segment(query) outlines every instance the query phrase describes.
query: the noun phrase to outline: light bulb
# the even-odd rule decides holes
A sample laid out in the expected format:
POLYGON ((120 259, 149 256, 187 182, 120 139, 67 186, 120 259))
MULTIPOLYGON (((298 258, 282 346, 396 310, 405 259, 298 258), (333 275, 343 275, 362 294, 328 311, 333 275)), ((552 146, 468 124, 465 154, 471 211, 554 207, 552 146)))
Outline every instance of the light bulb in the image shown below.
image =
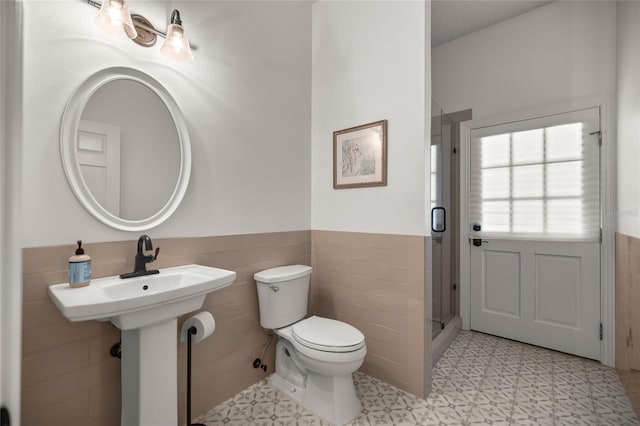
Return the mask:
POLYGON ((96 24, 107 34, 111 36, 125 36, 131 39, 137 38, 137 32, 134 27, 128 7, 125 0, 103 0, 100 11, 96 19, 96 24))
POLYGON ((161 49, 161 53, 168 58, 178 62, 186 62, 192 60, 193 58, 187 35, 181 25, 171 23, 168 27, 165 41, 161 49))

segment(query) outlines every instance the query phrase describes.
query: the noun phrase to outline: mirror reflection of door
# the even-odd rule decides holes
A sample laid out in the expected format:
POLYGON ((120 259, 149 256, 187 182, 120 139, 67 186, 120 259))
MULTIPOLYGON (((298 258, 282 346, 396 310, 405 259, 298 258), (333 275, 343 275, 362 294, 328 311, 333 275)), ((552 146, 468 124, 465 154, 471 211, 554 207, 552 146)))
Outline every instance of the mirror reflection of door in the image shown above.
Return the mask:
POLYGON ((85 120, 79 122, 77 146, 78 154, 78 161, 85 183, 96 200, 110 213, 120 217, 120 128, 112 125, 85 120))
MULTIPOLYGON (((128 220, 141 220, 152 216, 162 209, 169 201, 177 185, 181 161, 180 141, 175 122, 163 100, 148 86, 140 82, 123 78, 110 81, 101 86, 91 95, 82 112, 82 120, 108 124, 120 128, 120 166, 119 203, 118 217, 128 220)), ((99 201, 103 191, 102 187, 94 181, 99 173, 95 166, 82 167, 83 178, 92 195, 105 209, 114 214, 115 210, 99 201)), ((91 145, 95 142, 85 134, 81 138, 86 139, 83 143, 91 145)), ((108 196, 115 196, 115 192, 110 191, 108 196)))

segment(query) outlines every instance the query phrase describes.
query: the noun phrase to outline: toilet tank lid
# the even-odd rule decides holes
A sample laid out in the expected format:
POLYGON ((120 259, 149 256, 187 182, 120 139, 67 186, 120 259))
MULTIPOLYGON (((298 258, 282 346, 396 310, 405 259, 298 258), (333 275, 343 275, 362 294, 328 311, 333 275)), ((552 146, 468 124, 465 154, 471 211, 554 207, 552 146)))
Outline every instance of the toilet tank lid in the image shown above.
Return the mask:
POLYGON ((312 269, 310 266, 302 265, 287 265, 289 266, 284 266, 268 269, 254 274, 254 279, 259 282, 270 283, 280 282, 290 280, 310 275, 312 269))

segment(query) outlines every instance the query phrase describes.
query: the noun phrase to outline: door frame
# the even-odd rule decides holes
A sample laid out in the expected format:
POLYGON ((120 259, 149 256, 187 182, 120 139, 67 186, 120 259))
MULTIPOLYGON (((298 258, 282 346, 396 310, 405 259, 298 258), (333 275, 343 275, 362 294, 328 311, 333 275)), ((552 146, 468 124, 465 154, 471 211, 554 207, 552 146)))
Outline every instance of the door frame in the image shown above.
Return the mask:
POLYGON ((0 404, 8 409, 11 419, 11 424, 18 426, 20 422, 21 393, 20 391, 21 369, 22 305, 22 271, 20 210, 22 198, 21 189, 22 154, 22 91, 23 79, 22 75, 23 19, 23 0, 9 0, 0 5, 0 338, 2 342, 0 350, 0 404))
POLYGON ((601 263, 600 317, 603 329, 603 337, 601 343, 601 363, 611 367, 615 366, 615 241, 616 219, 615 214, 616 204, 615 167, 616 163, 615 152, 615 132, 613 112, 614 99, 612 95, 581 98, 487 118, 475 119, 460 123, 460 186, 459 191, 460 227, 459 238, 460 260, 460 313, 463 329, 470 330, 470 260, 468 196, 469 192, 470 146, 470 133, 472 129, 578 110, 590 108, 600 108, 602 141, 600 176, 601 221, 602 225, 601 263))
MULTIPOLYGON (((105 198, 98 201, 107 211, 116 216, 121 216, 120 203, 120 190, 121 184, 120 180, 121 150, 121 127, 90 120, 81 119, 78 126, 77 153, 77 161, 83 174, 82 166, 97 167, 102 167, 106 172, 106 177, 105 198), (82 135, 88 133, 104 137, 100 150, 95 150, 82 146, 82 135), (104 160, 104 165, 100 164, 104 160)), ((92 186, 86 174, 84 174, 85 184, 89 187, 89 191, 97 198, 95 190, 92 186)))

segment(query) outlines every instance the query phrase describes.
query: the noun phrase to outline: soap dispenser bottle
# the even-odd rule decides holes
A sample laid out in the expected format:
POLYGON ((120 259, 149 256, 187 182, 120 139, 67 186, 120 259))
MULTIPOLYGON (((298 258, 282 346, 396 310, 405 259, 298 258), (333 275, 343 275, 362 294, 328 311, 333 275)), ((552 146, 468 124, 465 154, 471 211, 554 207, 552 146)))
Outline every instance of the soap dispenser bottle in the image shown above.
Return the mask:
POLYGON ((89 285, 91 280, 91 257, 85 253, 82 247, 82 240, 77 240, 78 247, 75 252, 75 255, 69 258, 69 284, 71 288, 83 287, 89 285))

